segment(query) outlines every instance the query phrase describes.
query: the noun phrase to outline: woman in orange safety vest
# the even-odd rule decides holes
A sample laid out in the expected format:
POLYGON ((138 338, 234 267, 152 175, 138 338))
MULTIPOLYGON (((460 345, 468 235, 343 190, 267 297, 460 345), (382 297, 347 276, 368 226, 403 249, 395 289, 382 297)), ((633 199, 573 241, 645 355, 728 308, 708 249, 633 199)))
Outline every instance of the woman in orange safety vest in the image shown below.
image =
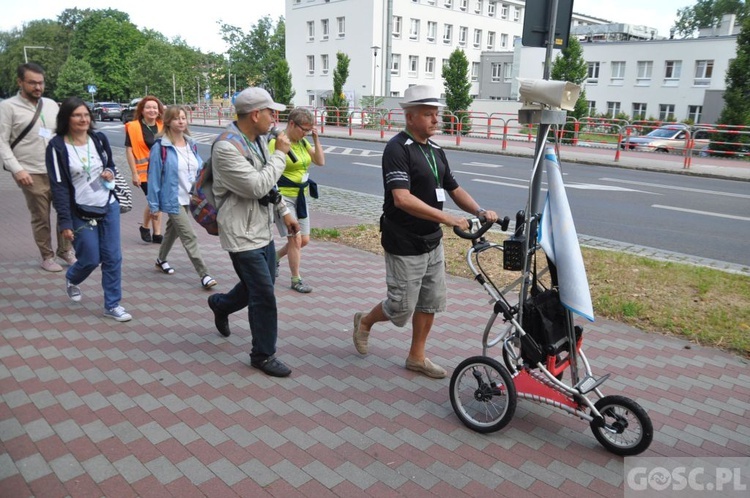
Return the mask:
MULTIPOLYGON (((126 158, 131 170, 133 185, 140 186, 145 195, 148 191, 147 177, 150 148, 154 145, 156 135, 162 131, 163 125, 162 119, 164 112, 164 105, 155 96, 146 96, 138 102, 132 121, 125 124, 126 136, 125 140, 126 158)), ((147 205, 144 210, 142 224, 139 228, 141 239, 145 242, 161 243, 163 238, 161 227, 161 215, 153 218, 147 205), (153 236, 151 231, 153 225, 153 236)))

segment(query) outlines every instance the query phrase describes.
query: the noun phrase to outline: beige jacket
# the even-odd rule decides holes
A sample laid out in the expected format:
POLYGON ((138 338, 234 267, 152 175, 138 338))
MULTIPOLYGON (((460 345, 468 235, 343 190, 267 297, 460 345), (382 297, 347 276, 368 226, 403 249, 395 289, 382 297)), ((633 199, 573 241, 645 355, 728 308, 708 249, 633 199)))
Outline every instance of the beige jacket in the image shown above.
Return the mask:
POLYGON ((31 121, 36 111, 36 106, 19 94, 0 102, 0 160, 5 168, 14 174, 20 171, 24 170, 31 174, 47 174, 45 155, 47 145, 55 133, 57 116, 59 108, 55 101, 43 97, 43 106, 39 117, 33 127, 23 139, 11 151, 11 144, 21 133, 31 121), (48 138, 44 138, 39 134, 42 128, 49 130, 48 138))
POLYGON ((286 155, 279 150, 270 155, 265 139, 261 138, 262 149, 267 161, 264 165, 254 154, 250 154, 251 162, 230 142, 225 140, 217 140, 212 146, 213 192, 219 207, 217 218, 219 229, 220 242, 223 249, 230 252, 240 252, 262 248, 270 244, 273 239, 272 228, 274 220, 274 206, 278 216, 282 217, 290 212, 283 202, 276 206, 272 205, 264 206, 260 204, 259 199, 265 196, 275 185, 286 167, 286 155))

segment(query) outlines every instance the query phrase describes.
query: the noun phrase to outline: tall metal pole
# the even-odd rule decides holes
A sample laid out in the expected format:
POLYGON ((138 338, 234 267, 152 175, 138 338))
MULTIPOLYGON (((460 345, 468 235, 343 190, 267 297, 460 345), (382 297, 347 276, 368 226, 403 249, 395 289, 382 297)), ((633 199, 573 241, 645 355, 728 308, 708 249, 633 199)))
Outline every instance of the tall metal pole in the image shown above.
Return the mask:
POLYGON ((377 64, 377 53, 380 47, 375 45, 370 48, 374 51, 373 79, 372 94, 372 105, 374 108, 376 90, 376 86, 377 64))

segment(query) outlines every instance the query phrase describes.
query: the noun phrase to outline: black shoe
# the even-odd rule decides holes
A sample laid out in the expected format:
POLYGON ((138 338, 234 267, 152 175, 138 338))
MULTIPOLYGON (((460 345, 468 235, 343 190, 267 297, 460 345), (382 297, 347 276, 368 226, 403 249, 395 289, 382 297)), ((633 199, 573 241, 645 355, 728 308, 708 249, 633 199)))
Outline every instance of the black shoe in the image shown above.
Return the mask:
POLYGON ((141 239, 145 242, 150 243, 152 242, 152 238, 150 229, 149 229, 142 226, 139 227, 141 239))
POLYGON ((156 244, 161 244, 163 240, 163 235, 159 234, 160 235, 154 234, 152 237, 152 242, 156 244))
POLYGON ((260 362, 255 362, 251 361, 251 366, 262 371, 270 376, 277 377, 288 377, 291 373, 291 369, 274 356, 272 356, 260 362))
POLYGON ((219 333, 224 337, 228 337, 232 334, 229 327, 228 314, 220 312, 216 307, 214 303, 214 299, 217 294, 213 294, 208 297, 207 301, 210 309, 213 311, 214 315, 215 326, 219 333))

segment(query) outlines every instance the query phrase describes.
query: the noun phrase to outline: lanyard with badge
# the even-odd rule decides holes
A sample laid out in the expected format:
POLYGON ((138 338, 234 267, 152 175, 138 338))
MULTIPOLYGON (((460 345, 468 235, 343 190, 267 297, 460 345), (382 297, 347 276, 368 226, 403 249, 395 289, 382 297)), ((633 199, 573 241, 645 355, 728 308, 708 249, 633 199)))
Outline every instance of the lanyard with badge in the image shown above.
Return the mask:
POLYGON ((432 172, 436 182, 436 198, 438 202, 444 202, 446 198, 445 197, 445 192, 441 185, 438 172, 437 163, 433 148, 428 144, 429 150, 431 154, 431 159, 425 152, 421 146, 412 135, 408 132, 406 132, 409 136, 417 145, 419 149, 422 153, 432 172))

